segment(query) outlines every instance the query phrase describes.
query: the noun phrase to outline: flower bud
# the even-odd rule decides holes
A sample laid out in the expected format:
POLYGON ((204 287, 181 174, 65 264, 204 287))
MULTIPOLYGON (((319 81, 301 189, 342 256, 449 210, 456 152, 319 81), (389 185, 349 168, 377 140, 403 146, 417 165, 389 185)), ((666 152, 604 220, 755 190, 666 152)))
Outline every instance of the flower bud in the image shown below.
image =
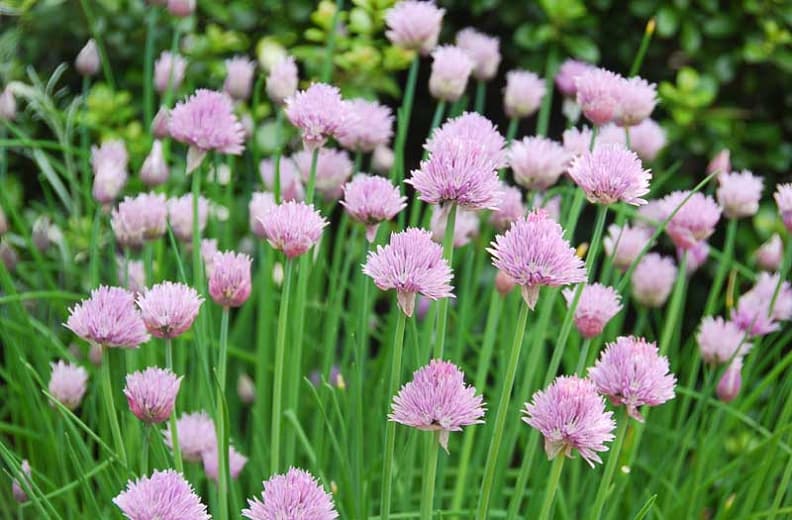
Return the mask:
POLYGON ((98 73, 100 66, 100 59, 97 46, 94 39, 90 39, 80 51, 77 56, 75 62, 75 66, 79 74, 83 76, 93 76, 98 73))

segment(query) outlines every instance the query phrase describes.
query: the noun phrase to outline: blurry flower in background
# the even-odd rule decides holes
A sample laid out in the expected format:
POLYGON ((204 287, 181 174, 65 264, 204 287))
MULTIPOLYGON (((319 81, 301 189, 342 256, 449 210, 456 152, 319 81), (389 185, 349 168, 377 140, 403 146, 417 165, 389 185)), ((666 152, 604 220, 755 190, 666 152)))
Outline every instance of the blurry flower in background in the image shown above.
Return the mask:
POLYGON ((12 121, 16 118, 17 106, 16 100, 10 86, 7 85, 0 94, 0 120, 12 121))
POLYGON ((177 91, 183 82, 187 65, 186 59, 180 55, 172 53, 168 51, 163 51, 154 64, 154 79, 153 84, 155 89, 160 95, 164 95, 170 86, 170 91, 177 91))
POLYGON ((387 38, 396 46, 409 50, 419 51, 422 55, 427 55, 433 50, 437 43, 445 10, 435 6, 434 2, 428 1, 406 0, 398 3, 385 13, 386 33, 387 38))
MULTIPOLYGON (((214 423, 208 414, 204 411, 199 412, 185 413, 177 420, 177 431, 179 444, 184 460, 190 462, 201 462, 204 451, 216 449, 217 442, 214 423)), ((172 449, 171 434, 169 428, 162 431, 166 446, 172 449)))
POLYGON ((750 351, 752 344, 747 340, 746 333, 737 326, 734 322, 725 320, 721 317, 708 316, 703 319, 696 337, 703 360, 708 363, 728 363, 735 357, 742 357, 750 351))
POLYGON ((160 106, 155 116, 152 121, 151 126, 152 135, 157 139, 164 139, 169 137, 170 109, 165 106, 160 106))
POLYGON ((666 227, 666 232, 677 247, 681 249, 688 250, 694 247, 700 242, 707 239, 712 235, 721 215, 721 209, 712 198, 699 192, 691 193, 687 191, 675 191, 661 199, 660 210, 664 220, 678 207, 680 208, 669 221, 666 227))
POLYGON ((669 296, 677 275, 677 267, 672 259, 656 253, 649 253, 644 256, 634 269, 631 279, 632 289, 632 294, 637 302, 650 308, 663 307, 669 296))
POLYGON ((733 401, 739 394, 742 382, 741 372, 743 365, 743 361, 741 357, 735 357, 724 372, 716 388, 716 393, 719 399, 727 403, 733 401))
MULTIPOLYGON (((192 239, 193 213, 193 198, 191 194, 187 194, 180 197, 168 199, 167 201, 169 222, 175 236, 184 243, 190 244, 192 239)), ((198 227, 199 233, 203 232, 207 224, 209 209, 209 205, 208 200, 201 196, 198 200, 198 227)))
POLYGON ((474 63, 473 75, 477 80, 484 81, 488 81, 494 78, 501 60, 500 48, 500 42, 499 38, 482 33, 471 27, 467 27, 459 31, 456 35, 455 42, 457 46, 466 52, 474 63))
POLYGON ((524 118, 533 115, 539 108, 546 92, 545 81, 532 72, 525 70, 512 70, 507 73, 506 78, 506 85, 504 91, 504 111, 509 118, 524 118))
POLYGON ((569 162, 572 157, 558 142, 542 137, 526 137, 521 140, 512 142, 507 153, 507 160, 513 172, 515 182, 526 189, 531 190, 545 190, 555 184, 567 168, 569 162))
POLYGON ((226 78, 224 84, 224 91, 236 100, 245 100, 249 98, 251 92, 253 79, 255 72, 255 62, 244 56, 236 56, 233 58, 225 60, 226 74, 226 78))
POLYGON ((272 66, 269 70, 266 82, 266 90, 267 94, 274 103, 278 105, 283 105, 286 99, 292 96, 296 93, 298 85, 298 71, 296 63, 293 57, 289 56, 285 56, 272 66))
MULTIPOLYGON (((315 176, 315 187, 318 193, 326 200, 330 201, 338 199, 343 193, 342 186, 353 174, 354 166, 347 153, 342 150, 327 148, 321 148, 318 155, 315 176)), ((309 183, 312 161, 312 153, 306 150, 293 154, 292 159, 305 185, 309 183)))
POLYGON ((441 101, 453 102, 459 99, 465 91, 470 74, 474 67, 474 63, 467 52, 458 47, 449 45, 443 45, 434 49, 432 53, 432 67, 429 82, 429 90, 432 96, 441 101))
MULTIPOLYGON (((150 152, 145 159, 141 168, 140 173, 141 180, 149 187, 155 187, 163 184, 167 181, 169 174, 169 169, 165 160, 162 142, 158 139, 154 140, 150 152)), ((156 117, 154 123, 157 124, 156 117)), ((160 117, 158 112, 157 117, 160 117)))
POLYGON ((725 173, 718 176, 719 187, 716 192, 718 202, 727 218, 741 218, 755 215, 758 210, 764 184, 762 177, 754 176, 750 171, 744 170, 740 172, 725 173))
POLYGON ((196 7, 196 0, 167 0, 167 8, 170 13, 175 16, 180 17, 186 17, 191 15, 195 11, 196 7))
POLYGON ((501 190, 502 196, 500 204, 497 210, 493 210, 490 217, 490 221, 498 231, 504 231, 516 220, 525 215, 525 208, 522 198, 522 193, 518 188, 501 183, 501 190))
POLYGON ((75 59, 75 67, 79 74, 83 76, 93 76, 98 73, 100 66, 100 59, 97 46, 95 40, 92 38, 88 40, 75 59))
POLYGON ((609 226, 607 235, 603 238, 603 246, 607 255, 612 257, 612 260, 615 267, 623 272, 627 270, 630 266, 638 257, 645 246, 650 240, 652 233, 647 229, 643 227, 631 227, 627 223, 623 227, 613 224, 609 226))
MULTIPOLYGON (((575 312, 574 320, 577 329, 584 338, 592 338, 601 334, 605 326, 622 308, 620 295, 614 288, 597 283, 585 285, 581 293, 575 312)), ((571 307, 576 291, 572 289, 564 289, 563 295, 567 302, 567 306, 571 307)))
POLYGON ((23 503, 28 501, 28 496, 21 484, 20 478, 26 482, 28 486, 30 486, 31 478, 31 468, 27 458, 20 463, 20 477, 15 477, 12 482, 12 495, 16 502, 23 503))
POLYGON ((254 192, 251 197, 248 207, 249 211, 249 226, 254 235, 260 238, 266 238, 263 228, 260 221, 266 213, 276 206, 274 195, 269 192, 254 192))
POLYGON ((51 363, 52 370, 48 387, 48 392, 69 410, 75 410, 81 403, 87 389, 88 373, 83 367, 60 360, 56 363, 51 363))
POLYGON ((774 198, 780 215, 788 232, 792 233, 792 183, 778 184, 774 194, 774 198))
POLYGON ((103 204, 109 204, 117 198, 125 185, 128 177, 127 168, 129 157, 124 142, 120 140, 110 140, 99 146, 91 146, 91 161, 94 177, 92 194, 96 201, 103 204))
POLYGON ((351 151, 372 152, 379 146, 387 146, 392 136, 393 115, 390 108, 375 101, 358 98, 344 101, 345 110, 345 119, 336 136, 339 143, 345 148, 351 151))
MULTIPOLYGON (((279 161, 280 187, 281 200, 286 201, 300 201, 304 200, 305 195, 301 177, 294 162, 289 157, 281 157, 279 161)), ((263 183, 267 190, 274 192, 275 186, 275 164, 273 159, 263 159, 259 165, 259 172, 263 183)))
POLYGON ((645 162, 650 162, 654 160, 665 147, 667 143, 666 133, 658 123, 651 119, 647 118, 640 123, 629 128, 630 142, 630 148, 637 153, 640 158, 645 162))
POLYGON ((783 258, 783 243, 779 234, 774 232, 771 238, 761 245, 756 252, 756 258, 757 266, 762 270, 773 272, 777 272, 781 266, 783 258))
MULTIPOLYGON (((453 246, 456 248, 463 247, 473 240, 479 234, 480 221, 478 213, 461 209, 457 211, 455 219, 453 246)), ((442 243, 447 226, 448 214, 448 208, 439 206, 433 206, 430 224, 433 239, 438 243, 442 243)))
MULTIPOLYGON (((207 477, 217 483, 218 477, 218 447, 204 451, 202 455, 202 459, 204 471, 207 477)), ((229 468, 229 474, 232 479, 237 479, 249 459, 237 451, 233 446, 229 446, 228 456, 227 457, 229 468)))

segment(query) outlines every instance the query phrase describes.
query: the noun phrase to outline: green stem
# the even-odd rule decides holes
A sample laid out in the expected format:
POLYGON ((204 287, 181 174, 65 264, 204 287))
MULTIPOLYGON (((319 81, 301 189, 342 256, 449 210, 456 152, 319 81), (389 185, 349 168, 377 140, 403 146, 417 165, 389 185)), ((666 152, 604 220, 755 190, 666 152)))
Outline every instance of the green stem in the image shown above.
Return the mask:
MULTIPOLYGON (((437 325, 437 336, 434 348, 433 356, 437 359, 442 359, 444 350, 446 335, 449 298, 443 298, 439 303, 439 309, 437 325)), ((453 266, 454 240, 454 232, 457 209, 457 205, 452 202, 448 212, 443 244, 444 254, 449 266, 453 266)))
POLYGON ((285 263, 284 283, 281 297, 276 344, 272 400, 271 443, 270 453, 271 467, 271 474, 277 473, 280 469, 279 464, 279 457, 281 450, 280 440, 281 432, 281 412, 283 396, 284 365, 286 346, 286 335, 288 328, 288 315, 293 272, 293 262, 290 258, 285 263))
MULTIPOLYGON (((284 120, 282 107, 275 107, 276 115, 275 136, 276 146, 273 158, 274 177, 273 186, 274 197, 277 204, 281 204, 281 175, 280 166, 282 150, 281 147, 281 136, 283 132, 283 120, 284 120)), ((258 169, 258 161, 254 166, 258 169)))
MULTIPOLYGON (((183 463, 179 440, 178 438, 177 417, 176 407, 174 405, 174 409, 171 414, 169 420, 169 427, 171 435, 171 443, 175 467, 179 473, 183 473, 183 463)), ((165 346, 166 368, 172 371, 174 367, 173 358, 173 354, 172 339, 168 338, 167 337, 165 346)))
MULTIPOLYGON (((381 520, 387 520, 390 515, 393 459, 395 448, 395 422, 388 420, 386 425, 385 448, 381 488, 381 507, 380 516, 381 520)), ((387 398, 387 403, 396 394, 401 376, 404 335, 406 316, 400 309, 397 313, 397 320, 394 337, 393 348, 391 354, 391 368, 387 398)))
POLYGON ((127 465, 127 460, 123 437, 122 436, 115 407, 110 370, 110 359, 108 355, 108 349, 103 346, 104 354, 101 366, 101 374, 102 394, 105 402, 105 406, 115 446, 115 450, 123 467, 127 465))
MULTIPOLYGON (((364 453, 364 414, 365 370, 368 351, 369 307, 369 289, 370 281, 367 276, 360 274, 361 292, 361 298, 358 336, 356 344, 356 352, 355 361, 356 365, 355 416, 355 431, 356 435, 355 458, 355 472, 357 487, 355 492, 362 495, 364 491, 362 483, 363 479, 364 453)), ((363 262, 365 262, 369 248, 368 242, 364 240, 363 262)))
POLYGON ((609 451, 608 458, 603 475, 598 488, 591 515, 588 517, 595 520, 600 518, 606 499, 610 490, 611 484, 625 438, 630 419, 628 413, 623 413, 620 421, 614 442, 609 451))
POLYGON ((553 462, 550 476, 548 480, 543 502, 541 511, 539 516, 539 520, 545 520, 549 518, 563 468, 566 458, 563 454, 558 454, 553 462))
POLYGON ((509 122, 506 135, 506 139, 507 145, 511 144, 515 137, 519 128, 519 117, 512 117, 509 122))
MULTIPOLYGON (((447 104, 445 100, 438 101, 432 120, 429 133, 427 137, 431 138, 433 131, 438 127, 443 118, 447 104)), ((426 156, 426 152, 424 152, 424 156, 426 156)))
POLYGON ((433 515, 434 494, 439 451, 438 432, 431 432, 431 435, 426 435, 426 457, 424 462, 423 477, 423 491, 421 499, 421 520, 431 520, 433 515))
POLYGON ((558 49, 556 45, 551 45, 547 58, 545 68, 545 80, 546 92, 543 98, 539 114, 537 120, 536 134, 539 136, 546 136, 549 125, 550 110, 551 110, 554 91, 553 85, 555 72, 558 59, 558 49))
MULTIPOLYGON (((447 102, 444 100, 439 100, 437 104, 427 136, 427 140, 431 138, 435 130, 441 123, 447 107, 447 102)), ((423 206, 422 202, 418 196, 414 196, 411 203, 409 211, 410 216, 409 223, 409 227, 414 227, 419 225, 421 218, 423 206)), ((424 160, 428 155, 428 151, 424 150, 422 157, 424 160)), ((403 221, 403 211, 400 215, 400 228, 403 221)))
MULTIPOLYGON (((269 304, 272 298, 272 270, 274 250, 263 243, 258 244, 259 269, 256 278, 257 305, 256 340, 256 371, 255 375, 256 395, 254 418, 256 422, 256 431, 265 431, 266 402, 268 402, 266 388, 270 385, 264 384, 267 376, 268 364, 271 359, 271 342, 270 335, 272 319, 272 314, 269 304)), ((261 458, 259 462, 263 461, 265 440, 262 435, 254 435, 253 440, 256 455, 261 458)))
POLYGON ((310 172, 309 173, 309 178, 306 191, 306 195, 305 200, 307 204, 311 204, 314 202, 315 194, 316 175, 319 153, 320 149, 318 147, 312 151, 310 172))
MULTIPOLYGON (((82 171, 82 187, 84 202, 85 214, 88 215, 92 207, 93 200, 92 195, 92 171, 90 163, 90 142, 89 129, 87 124, 84 123, 80 125, 80 144, 82 171)), ((83 76, 82 83, 82 96, 81 101, 83 106, 83 110, 86 110, 88 97, 90 92, 90 85, 91 81, 89 76, 83 76)), ((5 160, 0 162, 5 163, 5 160)))
POLYGON ((227 415, 225 394, 227 359, 229 319, 229 307, 222 308, 217 371, 217 403, 216 424, 218 447, 218 490, 220 519, 228 519, 229 478, 228 449, 229 444, 228 433, 226 429, 226 421, 227 415))
POLYGON ((336 0, 335 5, 335 10, 333 15, 326 45, 326 54, 323 65, 321 77, 321 81, 325 83, 329 83, 332 77, 334 61, 334 53, 336 45, 336 39, 340 15, 343 7, 343 0, 336 0))
POLYGON ((484 113, 486 97, 486 82, 483 80, 478 80, 476 84, 475 101, 474 108, 475 112, 483 115, 484 113))
POLYGON ((576 366, 575 373, 581 377, 583 377, 583 371, 586 365, 587 360, 592 340, 591 338, 586 338, 583 343, 579 357, 578 362, 576 366))
POLYGON ((635 57, 630 69, 629 76, 636 76, 639 72, 656 26, 654 18, 652 18, 647 22, 645 30, 638 52, 635 57))
POLYGON ((495 418, 494 432, 490 442, 479 501, 477 516, 478 520, 486 520, 487 518, 500 447, 503 437, 511 394, 514 383, 527 321, 529 310, 528 306, 523 301, 520 305, 520 313, 518 318, 502 388, 495 418))
POLYGON ((391 180, 396 186, 401 186, 404 175, 404 150, 406 142, 406 138, 409 127, 417 77, 420 60, 420 55, 416 54, 411 63, 408 75, 404 98, 400 109, 398 113, 398 121, 396 138, 394 148, 394 165, 391 174, 391 180))
POLYGON ((143 424, 143 431, 141 451, 141 475, 148 475, 149 449, 149 442, 150 428, 148 424, 143 424))
POLYGON ((683 306, 685 283, 687 275, 686 271, 687 259, 687 251, 683 255, 678 268, 677 278, 675 282, 671 299, 664 322, 664 326, 660 338, 659 350, 661 355, 666 355, 671 344, 679 317, 679 313, 683 306))
POLYGON ((201 253, 201 242, 199 220, 199 202, 201 191, 201 178, 203 171, 203 167, 198 167, 192 174, 192 256, 193 282, 194 286, 200 293, 205 294, 203 276, 203 267, 201 253))
POLYGON ((703 316, 710 316, 719 310, 719 301, 721 290, 727 274, 731 266, 734 252, 734 248, 738 222, 736 218, 732 218, 728 220, 726 237, 723 250, 723 256, 721 260, 718 264, 718 268, 710 289, 703 314, 703 316))
POLYGON ((151 124, 153 117, 153 63, 154 39, 159 9, 155 7, 148 8, 147 21, 146 38, 144 60, 144 76, 143 80, 144 96, 144 124, 147 131, 151 134, 151 124))
POLYGON ((115 83, 113 74, 100 32, 97 29, 93 13, 87 0, 81 0, 81 5, 93 38, 96 43, 105 80, 113 91, 115 89, 115 83))

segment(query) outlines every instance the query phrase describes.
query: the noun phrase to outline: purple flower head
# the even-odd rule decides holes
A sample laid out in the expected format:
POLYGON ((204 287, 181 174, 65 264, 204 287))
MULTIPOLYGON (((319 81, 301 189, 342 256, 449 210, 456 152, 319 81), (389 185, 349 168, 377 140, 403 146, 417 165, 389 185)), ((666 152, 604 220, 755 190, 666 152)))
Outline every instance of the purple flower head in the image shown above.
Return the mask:
POLYGON ((644 79, 639 77, 633 77, 629 78, 620 78, 617 94, 618 98, 618 108, 615 119, 617 123, 621 126, 627 127, 637 125, 650 116, 657 102, 656 85, 648 82, 644 79))
POLYGON ((48 386, 49 393, 69 410, 75 410, 81 403, 87 388, 88 374, 86 370, 81 366, 75 365, 60 360, 56 363, 51 363, 52 372, 48 386))
MULTIPOLYGON (((168 211, 168 216, 171 227, 176 237, 183 242, 188 243, 192 240, 193 212, 193 198, 191 194, 186 194, 181 197, 169 199, 167 203, 168 211)), ((202 233, 206 226, 208 217, 209 205, 208 200, 201 196, 198 200, 198 225, 199 233, 202 233)))
POLYGON ((762 336, 779 329, 778 321, 786 321, 792 318, 792 288, 789 282, 785 281, 780 285, 777 296, 775 296, 779 280, 779 274, 771 275, 765 272, 760 272, 754 287, 741 296, 736 307, 731 311, 731 319, 742 331, 747 332, 752 336, 762 336), (770 308, 775 295, 774 307, 770 308))
POLYGON ((756 258, 757 266, 762 270, 772 272, 776 272, 781 268, 783 257, 783 244, 779 233, 774 233, 771 238, 760 246, 756 253, 756 258))
POLYGON ((431 137, 423 147, 431 154, 446 146, 449 142, 462 141, 474 144, 487 161, 493 163, 495 169, 505 166, 505 140, 491 121, 485 117, 477 113, 466 112, 460 116, 446 121, 442 126, 434 131, 431 137))
MULTIPOLYGON (((177 427, 178 439, 181 451, 185 461, 192 462, 201 462, 204 451, 216 449, 217 443, 215 428, 213 421, 205 411, 190 413, 184 413, 177 422, 177 427)), ((163 433, 165 444, 172 449, 171 434, 169 429, 165 429, 163 433)))
POLYGON ((91 149, 91 161, 94 177, 92 194, 95 200, 103 204, 108 204, 117 198, 127 181, 128 176, 127 167, 129 157, 124 142, 120 140, 110 140, 98 147, 94 145, 91 149))
POLYGON ((442 247, 432 241, 430 232, 416 228, 409 228, 402 232, 392 234, 388 246, 377 246, 376 251, 370 251, 362 272, 373 279, 376 286, 382 290, 396 289, 399 307, 409 318, 413 314, 416 294, 421 294, 435 301, 440 298, 453 297, 451 283, 452 271, 446 260, 442 256, 442 247))
MULTIPOLYGON (((574 318, 576 327, 584 338, 592 338, 601 334, 605 326, 622 308, 620 295, 614 288, 597 283, 584 286, 576 309, 574 318)), ((563 295, 569 307, 574 300, 575 290, 570 288, 563 291, 563 295)))
POLYGON ((123 246, 130 247, 140 247, 145 240, 152 240, 160 237, 164 234, 167 227, 168 210, 165 195, 154 193, 144 193, 132 198, 127 196, 111 213, 111 225, 118 243, 123 246))
POLYGON ((386 36, 395 46, 410 50, 419 51, 422 55, 427 55, 433 50, 437 43, 445 10, 438 7, 431 1, 404 0, 385 12, 385 22, 387 27, 386 36))
POLYGON ((661 199, 661 209, 665 218, 681 205, 679 209, 667 224, 666 231, 671 239, 678 248, 687 250, 692 248, 698 243, 709 238, 712 234, 721 215, 721 210, 715 201, 710 197, 699 192, 693 193, 689 200, 683 202, 691 193, 687 191, 675 191, 661 199))
MULTIPOLYGON (((477 212, 469 211, 463 209, 459 209, 456 214, 454 232, 453 247, 458 248, 464 246, 479 234, 480 221, 479 216, 477 212)), ((439 243, 443 242, 447 225, 449 207, 433 206, 433 210, 430 222, 430 228, 432 232, 433 240, 439 243)))
POLYGON ((394 154, 392 148, 382 145, 376 147, 371 158, 371 167, 374 172, 383 175, 387 175, 392 169, 394 162, 394 154))
POLYGON ((465 91, 469 77, 474 66, 474 62, 467 52, 459 47, 450 45, 436 47, 432 53, 433 62, 429 82, 429 89, 432 96, 440 100, 451 102, 458 100, 465 91))
POLYGON ((276 206, 274 195, 269 192, 254 192, 249 203, 249 223, 251 230, 257 237, 266 238, 263 228, 261 224, 261 220, 270 210, 276 206))
POLYGON ((785 226, 788 231, 792 234, 792 183, 778 184, 774 195, 774 199, 785 226))
POLYGON ((165 160, 163 149, 161 141, 157 139, 153 142, 151 150, 144 161, 140 171, 140 176, 143 183, 150 187, 155 187, 163 184, 167 181, 169 174, 169 169, 165 160))
POLYGON ((345 110, 345 116, 342 127, 338 132, 337 140, 345 148, 352 151, 372 152, 379 146, 388 145, 392 136, 393 116, 390 108, 375 101, 358 98, 344 102, 345 110))
POLYGON ((203 299, 196 290, 182 283, 176 283, 167 281, 155 285, 149 289, 145 289, 137 299, 137 304, 140 309, 142 318, 149 332, 155 337, 172 339, 179 336, 188 330, 198 315, 203 299))
POLYGON ((652 234, 647 228, 641 227, 631 227, 627 223, 623 227, 613 224, 608 227, 608 233, 603 240, 603 246, 607 255, 613 257, 612 260, 615 267, 622 271, 627 270, 630 266, 638 257, 644 247, 650 239, 652 234))
POLYGON ((185 101, 179 102, 172 111, 169 128, 170 134, 174 139, 187 145, 191 148, 194 158, 188 157, 187 173, 197 168, 206 152, 212 150, 225 154, 240 155, 244 149, 245 130, 233 111, 233 103, 229 96, 223 93, 205 89, 199 89, 185 101))
POLYGON ((27 458, 20 463, 20 472, 19 477, 14 478, 12 482, 12 494, 15 500, 19 503, 27 502, 29 498, 22 485, 20 482, 20 478, 26 482, 30 487, 31 479, 31 468, 27 458))
MULTIPOLYGON (((316 168, 315 188, 325 200, 336 200, 343 194, 342 186, 353 174, 354 166, 347 153, 342 150, 323 148, 319 150, 316 168)), ((307 185, 309 181, 312 158, 312 153, 306 149, 293 155, 292 159, 301 175, 303 182, 307 185)))
POLYGON ((588 70, 584 71, 574 79, 577 90, 577 102, 586 118, 597 126, 601 126, 612 121, 618 115, 623 77, 619 75, 601 68, 592 67, 588 70))
POLYGON ((648 307, 660 307, 664 305, 669 296, 677 275, 677 268, 672 258, 662 256, 657 253, 649 253, 642 258, 633 271, 631 279, 632 293, 637 302, 648 307))
POLYGON ((516 220, 525 215, 525 208, 522 193, 518 188, 501 183, 501 188, 502 198, 498 209, 493 211, 489 220, 498 231, 504 231, 516 220))
POLYGON ((285 113, 291 123, 301 131, 304 146, 307 150, 311 151, 324 145, 328 137, 333 136, 341 129, 346 113, 346 108, 338 88, 322 83, 315 83, 305 90, 299 92, 285 100, 285 113))
POLYGON ((140 344, 149 340, 145 325, 135 305, 133 294, 125 289, 117 287, 100 286, 92 291, 90 298, 84 300, 69 309, 70 314, 65 326, 84 340, 108 347, 137 348, 140 344))
POLYGON ((157 92, 162 95, 169 89, 169 82, 171 91, 175 91, 179 89, 184 79, 187 65, 187 60, 178 54, 174 54, 168 51, 163 51, 155 62, 154 69, 154 87, 157 92))
POLYGON ((629 128, 631 149, 636 152, 641 159, 646 162, 652 162, 667 144, 666 133, 658 123, 651 119, 647 118, 640 123, 629 128))
MULTIPOLYGON (((589 152, 592 135, 592 130, 588 127, 577 128, 573 127, 564 131, 562 135, 562 141, 564 149, 574 156, 579 156, 589 152)), ((598 140, 599 139, 595 139, 595 145, 598 140)))
MULTIPOLYGON (((202 457, 204 471, 207 477, 217 483, 218 477, 218 471, 219 463, 218 459, 219 451, 219 446, 203 452, 202 457)), ((232 479, 237 479, 249 459, 237 451, 233 446, 229 446, 228 456, 229 474, 232 479)))
POLYGON ((703 360, 709 363, 720 364, 729 362, 735 357, 741 357, 747 354, 753 346, 747 339, 746 334, 733 321, 727 321, 720 317, 709 317, 703 319, 696 337, 703 360))
POLYGON ((211 276, 214 258, 218 250, 218 243, 217 239, 202 239, 200 247, 201 251, 201 257, 204 263, 206 276, 211 276))
POLYGON ((743 361, 741 357, 735 357, 724 372, 716 388, 717 395, 720 400, 728 403, 732 401, 738 396, 742 384, 741 372, 743 365, 743 361))
POLYGON ((233 58, 225 60, 226 74, 224 85, 224 91, 234 99, 239 100, 244 100, 250 97, 253 77, 255 73, 255 63, 244 56, 237 56, 233 58))
POLYGON ((687 250, 677 249, 677 258, 680 263, 682 258, 687 253, 686 264, 686 274, 691 275, 707 262, 710 252, 710 245, 705 241, 701 241, 691 248, 687 250))
POLYGON ((762 177, 754 176, 748 169, 740 172, 726 173, 718 176, 719 186, 716 193, 718 202, 727 218, 739 218, 752 216, 757 213, 764 185, 762 177))
POLYGON ((126 489, 113 499, 114 504, 119 507, 128 520, 210 520, 211 516, 207 512, 206 506, 202 504, 200 498, 181 474, 169 469, 161 471, 154 471, 150 477, 143 477, 135 481, 129 481, 126 489))
POLYGON ((251 277, 251 269, 252 259, 248 255, 231 251, 216 253, 212 262, 213 267, 208 282, 209 293, 215 303, 224 307, 240 307, 249 298, 252 286, 251 277))
POLYGON ((508 118, 522 118, 530 116, 535 113, 538 109, 546 92, 545 81, 532 72, 524 70, 511 70, 506 75, 506 85, 504 91, 504 109, 508 118))
POLYGON ((456 46, 465 51, 473 62, 474 66, 472 73, 477 80, 485 81, 490 80, 496 75, 501 59, 499 47, 500 42, 499 38, 482 33, 471 27, 467 27, 459 31, 456 35, 456 46))
POLYGON ((453 363, 435 359, 426 366, 416 371, 411 382, 405 384, 393 399, 392 408, 389 420, 421 430, 439 432, 438 440, 445 451, 448 452, 448 439, 451 431, 462 431, 462 427, 481 423, 485 412, 483 400, 474 387, 465 384, 463 372, 453 363))
POLYGON ((673 398, 676 379, 669 371, 668 358, 660 355, 655 344, 644 339, 630 336, 617 338, 615 342, 607 344, 595 366, 589 369, 589 377, 597 387, 597 391, 606 396, 616 405, 625 405, 629 415, 642 423, 643 419, 637 408, 645 405, 658 406, 673 398))
POLYGON ((150 367, 142 371, 134 372, 126 376, 126 385, 124 389, 124 393, 131 411, 138 419, 147 424, 155 424, 167 421, 173 412, 182 377, 175 375, 171 370, 154 367, 150 367))
POLYGON ((95 40, 91 37, 86 43, 82 49, 79 52, 75 60, 75 67, 79 74, 83 76, 94 76, 98 73, 100 66, 100 59, 97 46, 95 40))
POLYGON ((514 174, 514 181, 528 190, 545 190, 555 184, 567 168, 571 155, 558 143, 550 139, 542 137, 526 137, 521 140, 512 142, 507 153, 507 160, 514 174))
POLYGON ((298 70, 294 58, 290 56, 286 56, 280 60, 270 68, 266 83, 266 91, 271 100, 278 105, 283 105, 287 99, 296 93, 298 85, 298 70))
POLYGON ((717 172, 717 176, 727 173, 731 171, 730 150, 728 149, 723 149, 713 156, 708 165, 705 174, 710 175, 717 172))
POLYGON ((578 77, 585 73, 596 69, 591 64, 571 59, 566 59, 559 68, 555 77, 555 82, 556 86, 565 97, 575 97, 577 94, 577 86, 576 81, 578 77))
POLYGON ((135 298, 142 292, 146 285, 145 272, 144 264, 142 260, 131 260, 127 261, 124 257, 120 255, 116 257, 117 283, 131 292, 135 298))
MULTIPOLYGON (((285 201, 303 201, 305 196, 304 189, 300 175, 294 162, 289 158, 285 157, 281 157, 279 164, 280 181, 281 199, 285 201)), ((273 159, 263 159, 259 165, 259 173, 266 188, 270 191, 274 191, 275 183, 275 165, 273 159)))
POLYGON ((169 137, 170 109, 165 106, 161 106, 152 121, 151 126, 152 135, 157 139, 165 139, 169 137))
POLYGON ((597 146, 593 152, 584 154, 575 158, 570 165, 568 173, 575 183, 583 189, 589 201, 593 203, 606 204, 612 204, 621 201, 638 206, 646 203, 642 196, 648 194, 651 175, 650 170, 644 170, 637 154, 618 145, 597 146))
POLYGON ((344 199, 341 203, 352 217, 365 225, 367 230, 366 235, 369 242, 374 242, 378 225, 383 221, 391 219, 406 207, 406 197, 401 195, 398 188, 385 178, 362 174, 358 174, 343 187, 344 199))
POLYGON ((487 250, 493 257, 493 264, 508 275, 521 287, 523 298, 528 306, 533 309, 538 298, 540 286, 556 287, 585 281, 587 277, 583 261, 575 254, 575 250, 563 236, 563 231, 560 225, 550 218, 544 210, 539 209, 516 221, 512 225, 504 234, 498 234, 487 250))
POLYGON ((250 520, 302 519, 309 520, 336 520, 338 516, 333 503, 332 496, 323 489, 318 481, 307 471, 291 467, 285 474, 276 474, 263 483, 263 490, 261 500, 256 498, 248 500, 248 508, 242 511, 242 515, 250 520))
POLYGON ((183 18, 191 15, 195 11, 197 0, 167 0, 167 10, 174 16, 183 18))
POLYGON ((289 259, 303 254, 320 240, 323 229, 329 224, 312 205, 307 205, 301 202, 287 201, 271 209, 260 221, 262 227, 267 240, 273 248, 283 251, 289 259))
POLYGON ((531 402, 525 404, 523 421, 544 435, 545 449, 549 459, 553 459, 560 454, 571 458, 573 450, 578 450, 581 456, 591 467, 602 462, 597 452, 607 451, 605 443, 614 439, 612 432, 616 426, 610 411, 605 411, 605 403, 591 381, 574 376, 559 376, 547 389, 538 391, 533 396, 531 402))

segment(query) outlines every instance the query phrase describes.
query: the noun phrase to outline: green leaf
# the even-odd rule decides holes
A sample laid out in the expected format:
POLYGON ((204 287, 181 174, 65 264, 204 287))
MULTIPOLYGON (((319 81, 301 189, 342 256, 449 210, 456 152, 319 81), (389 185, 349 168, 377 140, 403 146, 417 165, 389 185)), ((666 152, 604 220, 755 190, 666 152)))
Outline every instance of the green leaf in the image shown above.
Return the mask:
POLYGON ((562 40, 562 42, 572 55, 585 61, 595 63, 599 61, 600 55, 599 50, 595 42, 591 39, 585 36, 579 35, 567 35, 562 40))
POLYGON ((526 23, 518 27, 514 34, 514 41, 519 46, 528 49, 536 49, 542 46, 550 40, 553 32, 552 27, 546 24, 536 25, 526 23))
POLYGON ((658 35, 665 37, 673 36, 676 32, 678 27, 678 20, 676 12, 671 7, 665 6, 658 11, 656 18, 658 35))
POLYGON ((682 27, 682 30, 680 36, 680 41, 683 49, 690 54, 694 54, 699 50, 701 43, 701 35, 696 26, 691 22, 685 22, 682 27))

